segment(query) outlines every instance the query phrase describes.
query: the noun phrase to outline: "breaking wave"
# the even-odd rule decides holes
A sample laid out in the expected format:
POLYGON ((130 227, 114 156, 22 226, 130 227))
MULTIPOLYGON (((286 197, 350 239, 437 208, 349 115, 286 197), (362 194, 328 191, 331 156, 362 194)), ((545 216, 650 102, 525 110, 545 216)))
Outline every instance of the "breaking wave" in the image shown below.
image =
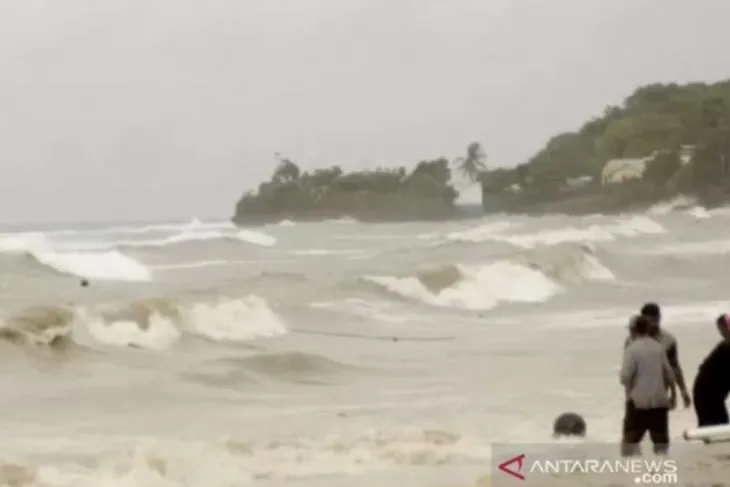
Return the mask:
POLYGON ((514 223, 506 221, 498 221, 484 224, 464 230, 452 232, 445 236, 445 240, 456 242, 475 243, 489 241, 492 237, 518 225, 514 223))
POLYGON ((667 231, 658 223, 645 216, 635 216, 629 219, 625 219, 613 224, 603 225, 591 225, 584 228, 570 227, 559 229, 547 230, 530 234, 495 235, 491 237, 492 240, 505 242, 521 248, 533 248, 537 246, 547 246, 568 243, 583 243, 613 241, 620 237, 626 238, 652 234, 662 234, 667 231))
POLYGON ((157 350, 165 349, 175 344, 186 334, 214 341, 244 341, 287 334, 287 329, 282 320, 269 306, 265 300, 254 295, 237 299, 220 298, 205 302, 187 302, 180 300, 162 298, 142 300, 115 306, 86 307, 82 306, 36 306, 1 320, 0 338, 18 344, 48 346, 52 348, 74 344, 93 348, 98 346, 129 347, 157 350))
POLYGON ((490 309, 505 301, 520 302, 544 302, 561 290, 559 286, 542 274, 526 267, 504 261, 479 267, 459 265, 451 265, 438 269, 423 271, 415 276, 398 277, 394 276, 371 276, 366 278, 393 293, 431 305, 477 310, 490 309))
MULTIPOLYGON (((278 243, 275 238, 264 233, 251 230, 238 230, 234 232, 228 232, 221 230, 196 230, 156 239, 137 240, 62 242, 51 242, 44 234, 34 233, 0 235, 0 253, 12 255, 25 255, 33 261, 57 273, 90 279, 139 282, 153 280, 153 271, 143 263, 122 251, 124 249, 151 247, 165 247, 179 244, 213 240, 217 239, 248 243, 253 245, 269 247, 278 243)), ((208 262, 199 266, 213 265, 208 262)))
POLYGON ((697 199, 683 195, 675 197, 668 201, 664 201, 656 204, 647 210, 648 215, 664 215, 681 210, 689 210, 697 205, 697 199))
POLYGON ((680 195, 669 201, 662 202, 654 205, 646 212, 650 215, 665 215, 673 213, 682 212, 687 215, 700 219, 710 218, 712 216, 705 207, 699 205, 696 198, 680 195))
POLYGON ((277 242, 276 238, 262 232, 250 230, 240 230, 233 232, 229 232, 218 230, 211 230, 207 231, 182 232, 165 238, 146 240, 135 240, 111 242, 105 245, 124 247, 164 247, 177 244, 216 240, 218 239, 269 247, 275 245, 277 242))
POLYGON ((613 281, 617 278, 612 271, 600 261, 592 244, 569 245, 546 248, 540 248, 529 250, 517 256, 514 260, 532 269, 536 270, 565 285, 572 284, 579 284, 585 282, 608 282, 613 281))
POLYGON ((118 251, 84 252, 56 252, 49 250, 43 251, 30 251, 27 255, 39 263, 46 266, 59 273, 90 279, 125 281, 152 281, 152 273, 150 269, 140 262, 118 251))
POLYGON ((83 233, 97 235, 141 235, 157 233, 171 233, 218 229, 223 230, 236 228, 232 222, 228 221, 210 221, 204 222, 197 218, 192 218, 186 222, 175 222, 159 223, 143 225, 136 224, 117 225, 94 229, 67 229, 55 230, 47 233, 57 235, 70 235, 83 233))
MULTIPOLYGON (((278 239, 263 232, 247 229, 201 228, 191 228, 163 237, 148 239, 105 239, 97 240, 52 242, 42 233, 24 233, 0 235, 0 252, 20 252, 44 250, 69 251, 99 251, 125 247, 129 248, 164 247, 181 244, 217 240, 224 240, 268 247, 276 245, 278 239)), ((140 232, 145 235, 150 232, 140 232)))
POLYGON ((367 280, 394 294, 430 305, 475 310, 492 309, 504 302, 521 303, 537 303, 544 302, 565 290, 566 285, 588 281, 612 281, 615 275, 597 259, 590 248, 571 249, 563 255, 543 254, 530 254, 520 255, 510 260, 502 260, 483 265, 469 265, 455 264, 426 269, 409 276, 367 276, 367 280))
POLYGON ((568 243, 583 243, 612 241, 618 238, 637 237, 643 235, 662 234, 667 231, 658 223, 645 216, 640 215, 622 219, 616 222, 608 224, 595 224, 583 227, 569 227, 548 229, 532 233, 506 233, 506 231, 518 227, 519 223, 508 221, 496 221, 449 233, 441 237, 437 234, 420 235, 420 239, 433 240, 443 243, 459 242, 466 243, 500 242, 524 249, 534 248, 540 246, 551 246, 568 243))

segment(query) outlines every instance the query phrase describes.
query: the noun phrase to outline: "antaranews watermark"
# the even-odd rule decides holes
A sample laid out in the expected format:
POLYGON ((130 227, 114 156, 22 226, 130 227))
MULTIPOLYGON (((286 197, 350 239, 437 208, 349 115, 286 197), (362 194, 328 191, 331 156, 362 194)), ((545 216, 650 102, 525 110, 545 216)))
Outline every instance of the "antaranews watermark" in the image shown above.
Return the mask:
POLYGON ((634 482, 644 484, 673 484, 678 483, 678 468, 674 459, 641 459, 633 458, 629 459, 600 460, 596 459, 572 460, 567 459, 559 460, 535 460, 531 465, 528 473, 569 474, 581 473, 586 474, 600 474, 609 475, 630 474, 634 476, 634 482))
POLYGON ((675 485, 679 483, 678 463, 670 457, 656 457, 646 458, 638 457, 626 458, 620 457, 618 445, 598 444, 550 444, 548 445, 494 445, 493 450, 493 486, 528 485, 533 482, 537 485, 544 485, 550 478, 572 476, 581 476, 586 480, 600 477, 608 483, 618 482, 624 485, 634 484, 641 485, 675 485))

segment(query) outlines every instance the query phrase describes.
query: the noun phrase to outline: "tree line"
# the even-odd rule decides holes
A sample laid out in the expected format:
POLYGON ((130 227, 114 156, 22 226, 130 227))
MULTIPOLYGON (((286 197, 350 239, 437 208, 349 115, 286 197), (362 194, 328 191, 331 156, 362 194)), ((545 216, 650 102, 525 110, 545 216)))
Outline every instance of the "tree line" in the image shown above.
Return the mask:
POLYGON ((664 84, 657 83, 639 87, 618 106, 607 106, 602 115, 592 118, 576 131, 562 133, 553 137, 529 160, 513 168, 488 171, 482 174, 486 191, 496 193, 515 185, 525 190, 546 195, 555 195, 572 178, 589 177, 597 187, 601 182, 601 173, 606 163, 612 159, 649 158, 642 179, 646 190, 656 192, 658 196, 682 192, 702 195, 714 191, 725 191, 730 181, 730 79, 714 83, 664 84), (688 164, 682 164, 681 155, 690 148, 688 164))
POLYGON ((723 199, 730 186, 730 79, 714 83, 663 84, 657 83, 639 87, 617 106, 607 106, 601 115, 592 118, 575 131, 561 133, 553 137, 533 157, 514 167, 488 169, 486 152, 478 142, 469 143, 463 156, 452 161, 442 157, 421 161, 414 167, 381 168, 346 172, 340 166, 304 171, 290 159, 277 154, 277 164, 269 180, 243 195, 236 205, 235 222, 281 218, 317 219, 348 215, 361 218, 380 219, 429 219, 453 216, 458 193, 452 185, 452 168, 470 180, 481 182, 483 194, 502 195, 516 188, 533 202, 548 201, 563 197, 571 179, 589 180, 588 190, 602 192, 601 174, 607 162, 614 159, 647 158, 648 162, 638 187, 636 181, 621 185, 630 189, 625 194, 650 193, 657 199, 679 193, 699 195, 720 194, 723 199), (681 158, 688 146, 691 150, 688 163, 681 158))
POLYGON ((365 169, 346 172, 339 166, 303 171, 293 160, 276 153, 277 163, 269 179, 259 184, 257 188, 244 194, 238 202, 233 220, 238 223, 260 220, 286 219, 315 219, 340 217, 345 215, 364 219, 386 220, 399 219, 438 219, 453 216, 458 193, 452 185, 452 167, 472 181, 479 181, 481 176, 486 170, 486 155, 481 145, 475 142, 468 145, 464 155, 452 161, 442 158, 421 161, 410 170, 405 167, 365 169))

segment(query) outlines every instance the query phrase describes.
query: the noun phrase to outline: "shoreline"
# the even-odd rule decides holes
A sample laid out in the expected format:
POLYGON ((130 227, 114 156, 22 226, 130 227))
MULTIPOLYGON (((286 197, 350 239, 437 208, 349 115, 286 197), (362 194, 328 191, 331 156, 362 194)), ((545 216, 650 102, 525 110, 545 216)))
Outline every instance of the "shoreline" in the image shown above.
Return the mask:
POLYGON ((274 224, 286 221, 301 223, 321 223, 347 219, 352 219, 362 223, 427 223, 475 220, 496 215, 536 217, 554 215, 561 215, 579 217, 594 215, 615 216, 624 214, 645 212, 657 204, 667 203, 678 197, 686 196, 694 203, 682 209, 688 209, 692 206, 700 206, 708 210, 720 208, 730 204, 730 198, 705 198, 695 195, 668 195, 662 198, 648 198, 633 202, 617 201, 610 196, 594 193, 540 202, 520 202, 505 200, 488 210, 477 204, 460 206, 453 213, 429 217, 402 215, 396 217, 371 214, 354 215, 336 212, 324 212, 316 214, 280 214, 248 219, 232 218, 231 222, 238 227, 245 228, 254 226, 274 224))
POLYGON ((233 216, 230 220, 234 225, 242 228, 260 225, 274 224, 286 221, 301 223, 321 223, 349 219, 362 223, 416 223, 421 222, 426 223, 471 220, 483 218, 487 215, 480 204, 458 206, 451 212, 429 216, 421 216, 413 214, 404 214, 390 215, 371 212, 355 212, 323 211, 294 214, 290 213, 285 213, 245 218, 233 216))

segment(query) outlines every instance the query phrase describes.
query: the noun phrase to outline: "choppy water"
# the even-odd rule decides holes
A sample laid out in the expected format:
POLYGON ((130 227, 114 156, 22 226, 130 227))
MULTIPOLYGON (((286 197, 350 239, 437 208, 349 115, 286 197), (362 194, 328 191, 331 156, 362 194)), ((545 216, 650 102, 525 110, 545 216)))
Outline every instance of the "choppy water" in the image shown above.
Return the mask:
MULTIPOLYGON (((468 486, 489 471, 490 443, 507 441, 548 441, 553 417, 567 409, 585 414, 591 438, 609 441, 618 439, 622 394, 616 376, 627 318, 645 300, 658 300, 665 308, 666 326, 679 338, 681 356, 690 381, 700 359, 718 339, 711 320, 728 307, 726 266, 730 263, 730 211, 666 204, 643 214, 578 218, 559 216, 536 218, 506 216, 443 224, 363 224, 348 220, 311 224, 282 223, 244 230, 210 222, 0 234, 0 300, 4 327, 0 379, 1 485, 120 487, 327 485, 434 486, 455 481, 468 486), (81 276, 90 279, 90 287, 79 286, 81 276)), ((678 411, 671 416, 674 434, 693 423, 691 411, 678 411)))

